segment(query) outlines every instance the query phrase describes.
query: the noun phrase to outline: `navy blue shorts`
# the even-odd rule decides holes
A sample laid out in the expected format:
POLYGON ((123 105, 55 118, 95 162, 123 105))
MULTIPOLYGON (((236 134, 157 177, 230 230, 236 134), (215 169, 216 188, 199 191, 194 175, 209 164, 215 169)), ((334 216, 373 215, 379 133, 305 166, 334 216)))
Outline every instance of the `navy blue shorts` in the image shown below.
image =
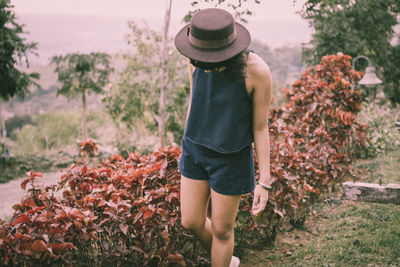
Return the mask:
POLYGON ((186 139, 182 140, 182 152, 179 164, 179 170, 184 177, 199 180, 207 180, 211 188, 218 193, 225 195, 239 195, 248 193, 253 191, 255 186, 254 175, 254 165, 252 147, 251 145, 237 152, 231 153, 220 153, 201 145, 196 144, 186 139))

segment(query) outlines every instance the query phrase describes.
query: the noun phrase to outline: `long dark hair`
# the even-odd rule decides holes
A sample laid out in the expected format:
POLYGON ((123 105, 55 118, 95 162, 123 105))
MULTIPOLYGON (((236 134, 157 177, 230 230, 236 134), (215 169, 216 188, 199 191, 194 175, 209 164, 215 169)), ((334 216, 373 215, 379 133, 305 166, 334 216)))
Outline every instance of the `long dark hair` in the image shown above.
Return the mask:
POLYGON ((244 79, 246 76, 247 58, 247 54, 246 50, 227 60, 220 62, 214 63, 210 63, 198 61, 191 59, 190 60, 191 64, 196 67, 206 70, 215 71, 222 67, 223 67, 227 68, 223 71, 226 71, 231 78, 236 79, 244 79))

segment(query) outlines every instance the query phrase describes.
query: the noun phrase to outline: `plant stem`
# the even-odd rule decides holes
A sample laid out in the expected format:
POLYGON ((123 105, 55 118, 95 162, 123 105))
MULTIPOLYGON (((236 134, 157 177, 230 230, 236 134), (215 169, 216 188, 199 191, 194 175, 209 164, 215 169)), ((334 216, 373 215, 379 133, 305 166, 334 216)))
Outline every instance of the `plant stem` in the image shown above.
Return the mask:
POLYGON ((87 142, 87 123, 86 106, 86 90, 83 90, 82 95, 82 129, 83 141, 87 142))

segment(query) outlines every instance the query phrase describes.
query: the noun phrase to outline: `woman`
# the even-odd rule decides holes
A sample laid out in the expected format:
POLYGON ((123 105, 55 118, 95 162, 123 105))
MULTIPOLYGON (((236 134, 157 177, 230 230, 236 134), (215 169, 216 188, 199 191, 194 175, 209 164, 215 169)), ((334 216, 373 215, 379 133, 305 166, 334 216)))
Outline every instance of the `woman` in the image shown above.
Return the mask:
POLYGON ((188 228, 211 253, 212 266, 239 266, 239 259, 233 256, 234 240, 234 225, 241 195, 255 190, 252 211, 255 215, 265 209, 270 188, 269 145, 268 115, 271 99, 271 77, 269 69, 262 59, 248 49, 250 42, 250 34, 244 26, 235 22, 231 14, 221 9, 212 8, 200 11, 195 14, 190 23, 181 29, 175 38, 175 45, 178 51, 190 60, 189 66, 190 82, 190 99, 186 127, 182 142, 182 153, 178 168, 182 174, 181 185, 181 215, 183 227, 188 228), (253 140, 258 160, 260 173, 259 183, 255 187, 252 147, 253 140), (212 218, 207 218, 208 204, 211 197, 212 218))

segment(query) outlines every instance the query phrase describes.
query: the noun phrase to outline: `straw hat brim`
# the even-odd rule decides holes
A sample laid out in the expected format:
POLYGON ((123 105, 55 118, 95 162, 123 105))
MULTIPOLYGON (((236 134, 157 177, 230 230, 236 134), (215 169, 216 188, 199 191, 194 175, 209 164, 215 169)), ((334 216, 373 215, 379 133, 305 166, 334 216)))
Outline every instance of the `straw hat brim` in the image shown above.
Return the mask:
POLYGON ((183 27, 178 33, 175 38, 175 45, 178 51, 183 55, 191 59, 203 62, 212 63, 221 62, 231 58, 235 56, 243 51, 249 47, 251 41, 251 37, 249 32, 244 26, 239 23, 235 22, 236 33, 236 37, 234 41, 229 45, 225 47, 217 49, 202 49, 194 46, 189 43, 189 39, 187 34, 190 23, 183 27))

